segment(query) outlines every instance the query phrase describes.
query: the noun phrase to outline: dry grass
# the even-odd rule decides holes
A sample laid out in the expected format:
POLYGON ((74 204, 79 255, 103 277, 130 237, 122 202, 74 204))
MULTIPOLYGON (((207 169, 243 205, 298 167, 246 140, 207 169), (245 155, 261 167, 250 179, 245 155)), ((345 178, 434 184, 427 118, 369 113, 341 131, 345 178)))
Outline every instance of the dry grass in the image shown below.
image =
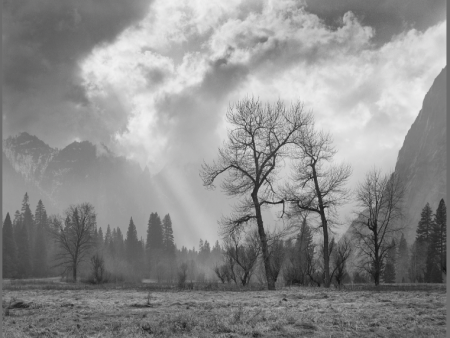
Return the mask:
POLYGON ((293 288, 270 292, 266 291, 233 292, 227 291, 166 291, 150 292, 144 289, 128 288, 121 289, 85 287, 73 285, 74 289, 48 288, 28 287, 25 283, 19 288, 9 288, 3 291, 3 337, 221 337, 428 337, 446 337, 446 291, 432 289, 428 291, 342 291, 311 288, 293 288), (30 307, 6 309, 12 300, 27 303, 30 307))

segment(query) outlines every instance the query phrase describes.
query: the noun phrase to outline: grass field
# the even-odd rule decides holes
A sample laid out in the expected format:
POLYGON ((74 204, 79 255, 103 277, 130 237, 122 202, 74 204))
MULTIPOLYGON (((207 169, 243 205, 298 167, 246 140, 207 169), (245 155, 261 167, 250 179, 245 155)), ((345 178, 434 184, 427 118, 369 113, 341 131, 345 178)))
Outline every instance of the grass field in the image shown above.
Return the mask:
POLYGON ((129 287, 117 289, 111 286, 103 287, 93 287, 76 284, 40 283, 3 285, 3 337, 213 337, 428 337, 446 337, 446 289, 436 289, 409 291, 328 290, 321 288, 286 288, 275 291, 149 291, 142 287, 129 287), (26 308, 7 308, 22 301, 26 308))

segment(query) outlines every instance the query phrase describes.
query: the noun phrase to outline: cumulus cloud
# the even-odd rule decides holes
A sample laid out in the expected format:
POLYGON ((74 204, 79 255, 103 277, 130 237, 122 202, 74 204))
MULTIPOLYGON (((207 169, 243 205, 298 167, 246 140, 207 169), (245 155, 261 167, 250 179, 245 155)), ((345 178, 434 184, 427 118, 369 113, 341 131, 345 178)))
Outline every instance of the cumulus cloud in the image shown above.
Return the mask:
POLYGON ((264 5, 232 3, 224 8, 215 3, 156 1, 147 17, 137 25, 126 30, 114 43, 96 48, 82 63, 82 73, 90 100, 100 107, 102 98, 115 97, 121 101, 128 121, 127 128, 115 133, 116 148, 144 164, 153 163, 155 172, 169 161, 197 162, 206 157, 212 156, 224 135, 223 116, 229 103, 248 95, 255 95, 264 100, 302 100, 314 111, 319 125, 335 134, 337 146, 342 149, 341 158, 357 163, 368 163, 367 148, 381 161, 381 167, 392 166, 404 135, 419 111, 423 97, 434 78, 445 64, 445 21, 422 32, 415 29, 406 30, 381 46, 374 44, 375 28, 364 25, 351 11, 344 13, 337 28, 330 27, 318 16, 309 12, 304 4, 294 1, 266 1, 264 5))
POLYGON ((431 0, 427 1, 419 0, 410 0, 406 1, 402 0, 367 1, 353 0, 306 0, 307 8, 309 12, 316 14, 322 18, 327 25, 334 27, 341 25, 342 16, 347 12, 351 11, 366 25, 373 27, 376 33, 374 36, 374 42, 379 45, 383 44, 390 41, 393 35, 400 34, 406 30, 415 29, 422 31, 437 23, 446 19, 446 0, 431 0))

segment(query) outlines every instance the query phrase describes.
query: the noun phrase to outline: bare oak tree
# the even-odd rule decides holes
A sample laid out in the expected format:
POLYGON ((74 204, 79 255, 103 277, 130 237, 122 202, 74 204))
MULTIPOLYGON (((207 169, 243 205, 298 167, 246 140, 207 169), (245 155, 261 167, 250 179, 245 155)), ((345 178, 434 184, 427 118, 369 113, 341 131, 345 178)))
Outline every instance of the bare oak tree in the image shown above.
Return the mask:
POLYGON ((272 204, 280 204, 284 202, 275 198, 274 184, 277 178, 278 170, 282 165, 285 158, 289 156, 293 145, 305 127, 311 120, 311 115, 304 112, 302 104, 299 102, 288 108, 280 101, 272 105, 268 104, 264 105, 258 100, 252 99, 245 99, 238 102, 227 111, 226 118, 231 127, 228 132, 228 139, 219 150, 218 160, 214 161, 211 165, 204 163, 200 173, 204 186, 210 188, 214 188, 214 183, 221 174, 227 173, 221 185, 222 189, 230 196, 237 196, 241 198, 241 203, 236 206, 235 211, 231 216, 222 220, 222 225, 226 233, 232 233, 248 222, 256 222, 260 241, 268 287, 269 291, 275 289, 275 282, 272 272, 266 232, 262 216, 262 209, 272 204))
POLYGON ((93 205, 84 202, 83 204, 70 206, 65 212, 66 217, 64 222, 53 222, 52 234, 59 248, 56 258, 57 262, 56 266, 63 266, 67 269, 71 269, 74 283, 77 278, 77 270, 81 262, 88 259, 95 242, 94 232, 96 224, 96 216, 93 205))
POLYGON ((336 151, 332 145, 332 139, 329 134, 315 131, 314 126, 311 124, 301 138, 296 138, 296 144, 300 150, 296 153, 294 165, 293 178, 293 183, 287 184, 284 190, 284 200, 291 202, 293 214, 302 214, 306 212, 318 215, 320 218, 320 226, 324 241, 323 249, 324 269, 324 283, 325 287, 329 287, 331 282, 329 256, 330 258, 329 241, 329 229, 334 220, 336 213, 336 208, 346 202, 349 197, 349 190, 345 186, 352 172, 350 165, 346 164, 337 165, 333 163, 333 158, 336 153, 336 151))
POLYGON ((251 233, 242 241, 240 233, 234 232, 236 233, 231 234, 225 242, 225 250, 224 254, 226 257, 226 261, 233 261, 234 263, 232 267, 228 266, 234 271, 230 271, 235 277, 235 283, 238 278, 242 285, 242 286, 246 286, 249 282, 254 271, 260 252, 260 245, 257 237, 258 235, 254 233, 251 233))
POLYGON ((397 174, 394 173, 383 175, 380 170, 374 169, 367 173, 364 181, 358 185, 356 193, 356 199, 360 208, 357 219, 353 223, 352 232, 358 242, 358 247, 364 255, 366 259, 363 263, 363 267, 372 275, 375 285, 379 285, 384 261, 389 250, 392 246, 392 240, 402 229, 400 220, 402 216, 401 209, 404 192, 404 187, 397 174))

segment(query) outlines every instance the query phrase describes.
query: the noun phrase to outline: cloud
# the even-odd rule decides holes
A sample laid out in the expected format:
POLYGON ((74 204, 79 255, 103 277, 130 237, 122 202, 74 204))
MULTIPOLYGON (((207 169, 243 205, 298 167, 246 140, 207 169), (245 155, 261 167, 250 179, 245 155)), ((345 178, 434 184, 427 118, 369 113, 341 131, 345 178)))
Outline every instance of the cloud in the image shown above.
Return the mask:
MULTIPOLYGON (((45 135, 51 143, 63 144, 71 138, 79 136, 89 138, 93 129, 98 129, 104 138, 110 131, 98 123, 98 116, 90 110, 89 103, 79 79, 79 61, 91 52, 94 46, 104 43, 111 43, 122 30, 145 16, 150 4, 148 0, 134 0, 125 2, 118 0, 85 0, 69 2, 65 1, 38 0, 30 2, 22 0, 4 2, 3 20, 4 72, 3 118, 4 122, 4 134, 12 134, 25 130, 36 132, 40 135, 45 135)), ((114 125, 114 129, 125 122, 121 121, 114 125)))
POLYGON ((363 24, 373 27, 375 31, 374 42, 380 45, 390 41, 393 35, 400 34, 406 30, 415 29, 423 31, 446 19, 446 0, 432 0, 428 1, 416 0, 410 0, 406 1, 402 0, 366 1, 354 0, 306 0, 307 10, 312 13, 316 14, 323 19, 326 24, 332 27, 340 26, 343 15, 349 11, 353 12, 363 24))
POLYGON ((363 24, 361 20, 351 12, 343 13, 338 27, 330 27, 318 16, 309 12, 310 7, 295 1, 266 1, 263 7, 255 3, 245 6, 236 1, 224 8, 215 3, 156 1, 147 17, 136 26, 128 29, 112 44, 98 47, 82 64, 83 76, 91 101, 96 103, 102 96, 119 97, 126 109, 123 113, 127 118, 127 128, 115 133, 116 148, 145 164, 152 162, 156 172, 167 162, 176 161, 194 162, 213 156, 224 135, 223 117, 229 103, 253 94, 264 100, 304 100, 309 109, 313 109, 320 126, 333 131, 338 148, 343 148, 341 158, 358 163, 364 149, 370 148, 381 162, 382 167, 392 166, 404 135, 418 112, 423 98, 433 79, 445 64, 445 21, 423 31, 408 29, 380 46, 374 44, 376 29, 363 24), (157 74, 155 82, 149 74, 157 74))

